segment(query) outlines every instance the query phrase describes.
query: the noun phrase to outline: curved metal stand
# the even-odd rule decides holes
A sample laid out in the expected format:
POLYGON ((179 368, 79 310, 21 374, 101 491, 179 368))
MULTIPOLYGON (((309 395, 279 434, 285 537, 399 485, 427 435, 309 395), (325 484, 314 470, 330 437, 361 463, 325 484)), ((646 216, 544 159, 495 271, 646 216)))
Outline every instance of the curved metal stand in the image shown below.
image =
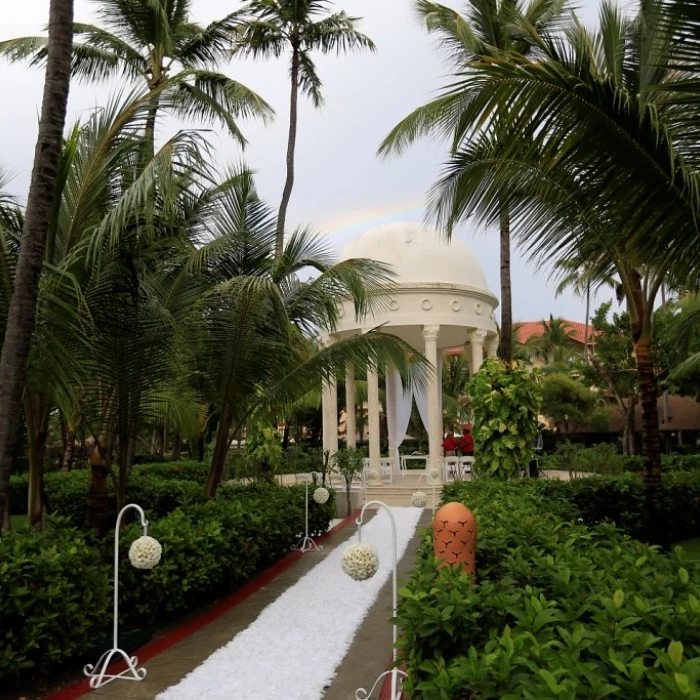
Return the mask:
POLYGON ((432 487, 432 514, 435 515, 436 491, 436 485, 438 481, 437 479, 432 477, 426 472, 419 476, 418 483, 419 486, 421 481, 425 476, 427 484, 432 487))
MULTIPOLYGON (((380 685, 382 681, 387 675, 392 674, 394 670, 395 670, 402 679, 407 677, 407 674, 403 671, 399 669, 392 669, 384 672, 378 677, 369 691, 368 691, 363 688, 359 688, 355 693, 355 700, 368 700, 380 685)), ((399 688, 398 694, 395 699, 392 696, 392 700, 400 700, 401 691, 399 688)))
MULTIPOLYGON (((391 700, 400 700, 402 693, 402 679, 406 677, 406 673, 395 667, 397 656, 397 627, 394 623, 392 627, 392 658, 393 668, 382 673, 376 680, 369 692, 360 687, 355 694, 356 700, 367 700, 386 675, 391 675, 391 700)), ((387 505, 380 501, 373 500, 364 505, 356 522, 358 526, 358 542, 361 542, 361 534, 363 521, 366 509, 370 506, 375 505, 385 509, 389 516, 392 530, 393 575, 392 584, 392 617, 396 618, 397 610, 397 565, 398 561, 396 524, 393 514, 387 505)))
POLYGON ((305 536, 299 540, 296 545, 291 547, 292 550, 297 550, 303 553, 311 550, 320 551, 323 547, 318 545, 309 535, 308 531, 309 513, 309 482, 306 480, 305 511, 305 536))
POLYGON ((136 656, 129 657, 126 652, 118 647, 118 584, 119 562, 119 539, 121 519, 124 513, 130 508, 136 509, 139 513, 144 537, 148 532, 148 524, 143 509, 135 504, 127 504, 118 515, 115 532, 114 561, 113 644, 113 648, 103 653, 95 665, 87 664, 83 670, 84 674, 90 678, 89 684, 91 688, 99 688, 116 679, 139 681, 143 680, 147 673, 146 668, 138 668, 138 660, 136 656), (118 674, 108 674, 107 670, 109 666, 119 660, 126 662, 126 668, 118 674))

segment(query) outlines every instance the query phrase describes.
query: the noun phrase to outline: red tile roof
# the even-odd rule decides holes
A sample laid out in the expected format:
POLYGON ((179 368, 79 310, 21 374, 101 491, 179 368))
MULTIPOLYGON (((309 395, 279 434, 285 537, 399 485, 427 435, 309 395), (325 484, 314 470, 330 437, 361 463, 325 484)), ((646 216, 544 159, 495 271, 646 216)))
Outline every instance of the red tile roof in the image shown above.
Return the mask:
MULTIPOLYGON (((544 329, 542 320, 534 322, 517 322, 513 324, 515 337, 518 342, 524 343, 532 337, 538 337, 543 335, 544 329)), ((566 320, 562 320, 566 328, 572 331, 571 341, 582 344, 585 342, 585 332, 586 324, 566 320)), ((595 333, 593 327, 589 324, 589 343, 591 342, 595 333)))

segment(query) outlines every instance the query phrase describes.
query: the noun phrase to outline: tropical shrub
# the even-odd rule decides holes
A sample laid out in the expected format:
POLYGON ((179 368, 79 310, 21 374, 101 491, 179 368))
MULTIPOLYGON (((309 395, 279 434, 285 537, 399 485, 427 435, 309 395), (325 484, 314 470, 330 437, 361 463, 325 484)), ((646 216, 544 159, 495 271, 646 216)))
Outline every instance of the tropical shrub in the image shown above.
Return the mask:
MULTIPOLYGON (((644 508, 643 481, 636 473, 613 476, 599 476, 566 482, 541 480, 532 487, 548 501, 563 500, 575 508, 577 516, 586 524, 613 523, 627 534, 636 537, 643 536, 644 508)), ((700 472, 670 472, 663 475, 662 480, 667 519, 671 541, 677 541, 700 535, 700 472)))
POLYGON ((510 367, 496 359, 488 359, 467 386, 467 391, 470 397, 470 407, 475 417, 473 434, 475 462, 474 469, 477 474, 509 479, 518 476, 528 463, 532 453, 533 442, 537 432, 537 417, 541 400, 538 374, 536 370, 529 371, 515 363, 510 367))
POLYGON ((90 642, 97 629, 101 630, 109 618, 110 602, 110 568, 97 549, 88 545, 82 533, 75 530, 50 525, 45 532, 21 530, 0 537, 0 679, 16 680, 22 676, 42 674, 59 667, 68 660, 77 657, 90 642))
MULTIPOLYGON (((286 554, 304 531, 304 491, 302 487, 283 488, 265 483, 244 487, 224 485, 213 501, 178 508, 161 518, 153 518, 146 509, 150 532, 163 546, 161 562, 151 571, 138 570, 128 565, 127 552, 132 541, 143 534, 139 523, 130 524, 120 536, 120 614, 128 624, 147 624, 212 601, 216 596, 231 592, 263 568, 286 554)), ((70 660, 84 662, 82 654, 92 640, 101 635, 111 613, 110 585, 113 562, 113 537, 90 545, 82 532, 70 528, 66 521, 41 533, 24 529, 0 538, 0 683, 50 672, 70 660)), ((309 530, 314 536, 326 531, 334 512, 333 498, 323 506, 309 500, 309 530)), ((164 483, 178 486, 188 482, 160 479, 164 483)))
POLYGON ((670 557, 606 524, 592 527, 566 520, 560 514, 571 509, 562 499, 543 499, 537 484, 487 480, 448 487, 444 497, 462 501, 475 512, 479 526, 476 585, 451 568, 435 569, 430 538, 427 534, 414 575, 402 591, 397 623, 402 627, 401 654, 408 668, 407 694, 415 700, 478 698, 659 698, 667 700, 700 697, 700 567, 687 561, 679 548, 670 557))

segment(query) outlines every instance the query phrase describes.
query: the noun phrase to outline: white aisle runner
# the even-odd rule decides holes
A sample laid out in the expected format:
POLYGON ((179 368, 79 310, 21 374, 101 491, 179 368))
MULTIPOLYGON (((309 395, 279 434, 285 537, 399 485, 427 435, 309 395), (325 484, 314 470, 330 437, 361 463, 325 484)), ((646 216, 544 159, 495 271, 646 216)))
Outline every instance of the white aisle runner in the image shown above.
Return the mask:
MULTIPOLYGON (((380 569, 372 579, 362 582, 353 581, 341 570, 341 558, 347 543, 343 543, 264 610, 255 621, 178 683, 157 696, 157 700, 319 700, 348 651, 356 633, 391 573, 392 559, 389 515, 382 509, 363 529, 362 542, 375 546, 379 553, 380 569)), ((396 520, 399 561, 403 555, 423 511, 417 508, 390 508, 396 520)))

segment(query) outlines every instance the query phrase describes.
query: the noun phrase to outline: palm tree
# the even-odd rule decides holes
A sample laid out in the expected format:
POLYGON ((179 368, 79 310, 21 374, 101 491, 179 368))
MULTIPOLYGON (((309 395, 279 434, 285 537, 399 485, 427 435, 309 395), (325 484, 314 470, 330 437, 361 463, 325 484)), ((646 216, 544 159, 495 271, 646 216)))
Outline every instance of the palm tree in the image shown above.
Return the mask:
POLYGON ((344 12, 325 14, 330 0, 251 0, 235 15, 234 38, 234 54, 255 57, 278 57, 287 51, 291 51, 290 73, 290 114, 286 166, 286 178, 276 224, 275 256, 279 258, 283 252, 287 210, 294 183, 295 152, 298 116, 297 111, 299 90, 312 100, 315 107, 320 107, 323 101, 321 93, 322 84, 311 56, 311 52, 318 51, 324 54, 334 52, 339 53, 357 49, 375 50, 373 42, 354 27, 359 18, 350 17, 344 12))
MULTIPOLYGON (((154 135, 158 111, 161 105, 178 116, 220 122, 242 145, 246 142, 237 123, 237 118, 257 117, 268 118, 273 114, 271 108, 253 91, 216 70, 218 63, 227 55, 234 15, 229 15, 204 27, 190 21, 192 0, 95 0, 100 25, 76 23, 73 28, 74 34, 72 73, 78 79, 93 82, 102 82, 117 75, 130 81, 144 81, 152 93, 151 109, 146 124, 146 143, 152 155, 154 135)), ((47 40, 43 37, 24 37, 0 42, 0 55, 6 55, 13 61, 31 58, 31 65, 43 65, 47 55, 47 40)))
MULTIPOLYGON (((566 0, 532 0, 526 7, 521 0, 468 0, 465 16, 451 8, 426 0, 416 0, 416 6, 429 32, 436 33, 458 75, 471 71, 473 63, 482 56, 506 52, 527 57, 536 47, 536 42, 521 28, 525 25, 539 31, 557 22, 566 5, 566 0)), ((384 140, 379 149, 380 154, 399 153, 421 136, 441 134, 452 139, 452 154, 469 135, 461 119, 463 108, 471 99, 470 93, 450 87, 439 97, 416 110, 397 125, 384 140)), ((501 311, 499 357, 509 364, 512 359, 513 335, 511 275, 511 219, 509 198, 504 190, 501 194, 501 207, 492 222, 500 227, 500 265, 501 311)), ((452 206, 444 221, 449 236, 457 222, 469 216, 471 212, 460 205, 458 192, 454 192, 452 206)), ((500 127, 497 117, 486 129, 497 133, 500 127)))
POLYGON ((0 472, 0 514, 5 515, 7 504, 12 455, 16 437, 29 356, 31 336, 34 328, 38 290, 47 231, 50 218, 69 93, 72 43, 73 0, 51 0, 49 12, 49 32, 47 50, 46 70, 39 129, 25 218, 15 274, 12 297, 7 316, 4 340, 0 357, 0 472))
POLYGON ((447 210, 456 191, 463 208, 478 208, 481 216, 497 216, 503 188, 518 192, 511 209, 532 254, 544 257, 577 258, 591 267, 593 276, 616 274, 629 312, 642 403, 647 537, 658 543, 667 543, 661 476, 656 383, 652 353, 652 314, 655 300, 663 281, 697 278, 697 257, 688 254, 699 242, 700 186, 697 101, 687 99, 699 89, 690 77, 700 72, 697 32, 700 8, 680 2, 643 2, 636 17, 627 17, 607 3, 600 8, 600 28, 591 34, 579 22, 568 29, 566 37, 530 32, 541 53, 535 61, 512 54, 484 55, 454 90, 472 95, 461 116, 466 129, 481 136, 465 143, 456 151, 439 186, 447 210), (496 140, 477 128, 496 114, 504 127, 496 140))
POLYGON ((591 273, 585 265, 581 265, 576 259, 558 261, 555 265, 555 271, 560 278, 555 294, 558 298, 566 289, 571 288, 577 296, 585 296, 584 353, 584 362, 588 363, 590 358, 589 346, 590 342, 589 334, 590 328, 590 311, 591 293, 595 294, 604 286, 617 287, 617 282, 611 277, 600 279, 593 279, 591 273))
POLYGON ((338 322, 337 298, 352 297, 358 314, 366 315, 378 293, 386 289, 391 276, 384 265, 371 260, 352 260, 334 263, 323 240, 303 230, 295 232, 287 241, 281 257, 275 257, 276 229, 274 211, 257 197, 251 172, 244 170, 231 173, 210 204, 206 229, 213 238, 197 249, 183 273, 193 286, 200 284, 204 292, 190 315, 188 336, 197 335, 202 339, 196 354, 208 379, 204 394, 218 414, 217 436, 204 495, 215 496, 231 440, 249 423, 260 417, 280 413, 313 389, 324 376, 342 376, 346 365, 382 367, 389 361, 409 378, 413 372, 419 382, 425 373, 422 359, 411 353, 409 347, 392 336, 373 332, 345 340, 317 352, 308 352, 309 334, 324 329, 331 332, 338 322), (320 274, 312 281, 302 282, 298 274, 312 266, 320 274))
POLYGON ((546 363, 561 363, 566 361, 571 355, 572 344, 570 339, 576 334, 566 321, 560 318, 555 318, 550 314, 549 321, 541 320, 542 332, 539 336, 532 336, 527 343, 531 352, 531 356, 538 357, 546 363))

